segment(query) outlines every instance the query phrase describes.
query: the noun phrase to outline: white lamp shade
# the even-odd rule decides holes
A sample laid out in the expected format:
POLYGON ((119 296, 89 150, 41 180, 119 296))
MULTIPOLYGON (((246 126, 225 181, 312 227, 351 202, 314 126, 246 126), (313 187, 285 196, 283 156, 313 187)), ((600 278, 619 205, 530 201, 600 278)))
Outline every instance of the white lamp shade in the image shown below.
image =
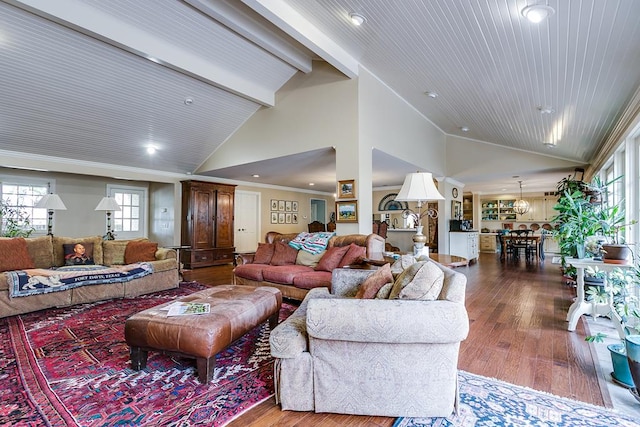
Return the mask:
POLYGON ((103 197, 102 199, 96 207, 95 210, 98 211, 120 211, 121 209, 119 205, 113 197, 103 197))
POLYGON ((60 197, 56 194, 46 194, 35 204, 34 208, 44 208, 50 210, 65 210, 67 209, 60 197))
POLYGON ((433 181, 432 174, 425 172, 418 172, 416 173, 411 173, 406 176, 401 189, 395 199, 397 201, 417 201, 422 202, 426 201, 441 200, 445 199, 438 191, 433 181))

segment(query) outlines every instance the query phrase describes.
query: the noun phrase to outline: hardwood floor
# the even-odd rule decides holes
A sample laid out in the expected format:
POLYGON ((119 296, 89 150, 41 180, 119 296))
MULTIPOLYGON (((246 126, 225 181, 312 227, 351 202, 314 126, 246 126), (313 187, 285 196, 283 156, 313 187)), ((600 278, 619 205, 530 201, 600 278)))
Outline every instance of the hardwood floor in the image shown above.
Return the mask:
MULTIPOLYGON (((562 283, 558 265, 552 265, 549 256, 545 263, 526 265, 524 260, 517 264, 499 261, 499 255, 481 254, 479 262, 456 270, 468 276, 466 304, 470 320, 470 334, 460 347, 459 368, 466 371, 601 406, 612 406, 606 386, 601 386, 604 377, 595 363, 591 347, 583 339, 588 333, 581 319, 575 332, 567 331, 566 315, 576 291, 562 283)), ((394 418, 282 411, 271 397, 229 425, 233 427, 260 426, 350 426, 356 427, 392 426, 394 418)), ((185 280, 193 280, 209 285, 227 284, 231 282, 231 266, 221 266, 184 272, 185 280)))

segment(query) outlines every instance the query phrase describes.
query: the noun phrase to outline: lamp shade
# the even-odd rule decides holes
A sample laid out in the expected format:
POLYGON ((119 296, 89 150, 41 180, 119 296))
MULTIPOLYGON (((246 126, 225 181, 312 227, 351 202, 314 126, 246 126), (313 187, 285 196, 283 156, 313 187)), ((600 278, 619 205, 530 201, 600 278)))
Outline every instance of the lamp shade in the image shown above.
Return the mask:
POLYGON ((50 210, 65 210, 67 209, 60 197, 56 194, 46 194, 35 204, 34 208, 44 208, 50 210))
POLYGON ((433 181, 432 174, 425 172, 417 172, 415 173, 411 173, 406 176, 401 189, 395 199, 397 201, 417 201, 422 202, 426 201, 441 200, 445 199, 438 191, 433 181))
POLYGON ((95 209, 97 211, 120 211, 121 209, 119 205, 113 197, 103 197, 95 209))

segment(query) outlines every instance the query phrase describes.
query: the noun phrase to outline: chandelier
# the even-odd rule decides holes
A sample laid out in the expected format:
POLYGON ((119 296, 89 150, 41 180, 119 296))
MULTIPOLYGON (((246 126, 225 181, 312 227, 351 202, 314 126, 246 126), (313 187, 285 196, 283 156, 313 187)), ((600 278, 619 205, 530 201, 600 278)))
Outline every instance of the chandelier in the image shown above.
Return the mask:
POLYGON ((523 200, 522 193, 522 181, 517 181, 519 182, 520 190, 520 200, 518 200, 514 203, 513 208, 513 209, 516 214, 523 215, 527 213, 529 211, 530 207, 529 203, 525 200, 523 200))

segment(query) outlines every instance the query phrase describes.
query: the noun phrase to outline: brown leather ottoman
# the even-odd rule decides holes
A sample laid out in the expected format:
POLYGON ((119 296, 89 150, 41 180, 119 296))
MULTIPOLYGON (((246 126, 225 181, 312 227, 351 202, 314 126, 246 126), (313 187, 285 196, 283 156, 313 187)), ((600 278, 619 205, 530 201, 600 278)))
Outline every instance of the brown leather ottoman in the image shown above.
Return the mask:
POLYGON ((125 325, 125 339, 130 348, 131 365, 134 370, 145 369, 148 351, 157 351, 196 359, 199 382, 207 383, 212 379, 215 365, 215 355, 252 329, 268 319, 271 330, 277 325, 282 296, 278 289, 270 287, 262 287, 223 285, 197 292, 178 299, 135 314, 127 319, 125 325), (167 317, 167 312, 160 309, 176 301, 189 302, 205 302, 211 304, 211 312, 207 314, 177 316, 167 317))

